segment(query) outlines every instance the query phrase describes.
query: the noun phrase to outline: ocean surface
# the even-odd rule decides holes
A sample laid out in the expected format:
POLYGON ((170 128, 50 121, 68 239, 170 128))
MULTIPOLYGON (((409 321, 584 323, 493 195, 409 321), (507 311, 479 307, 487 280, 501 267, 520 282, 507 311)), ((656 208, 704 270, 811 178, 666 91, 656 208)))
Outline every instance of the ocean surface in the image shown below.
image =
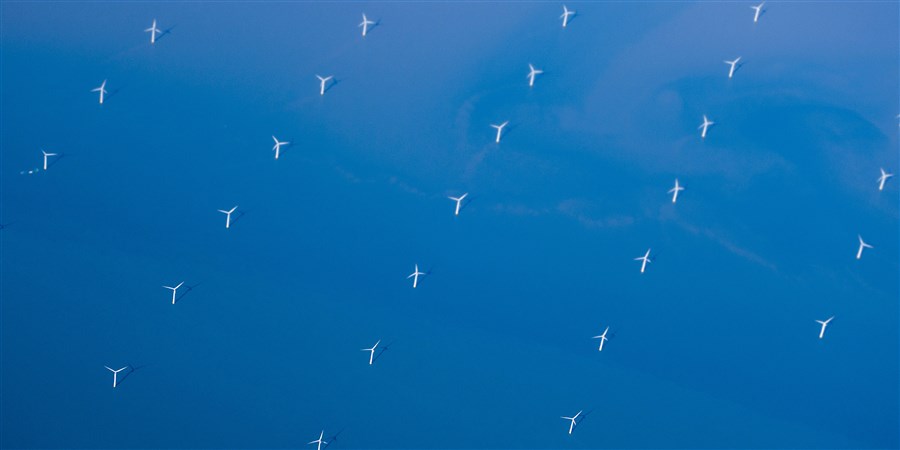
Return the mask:
POLYGON ((879 167, 900 174, 900 2, 769 2, 755 25, 750 2, 567 2, 578 13, 563 30, 561 2, 2 2, 0 6, 0 444, 4 448, 303 448, 323 430, 329 450, 354 448, 897 448, 900 444, 900 181, 893 177, 878 191, 879 167), (363 12, 379 23, 363 38, 357 25, 363 12), (144 31, 155 17, 164 33, 154 45, 144 31), (115 389, 106 367, 130 366, 115 389), (416 263, 426 273, 415 290, 407 277, 416 263), (382 351, 370 367, 365 349, 380 339, 382 351), (510 120, 499 145, 489 124, 510 120), (705 113, 715 123, 704 140, 697 129, 705 113), (291 142, 275 161, 271 136, 291 142), (874 246, 856 261, 857 234, 874 246), (470 193, 458 217, 448 198, 470 193), (218 210, 239 206, 229 230, 218 210), (724 61, 740 56, 742 64, 730 80, 724 61), (584 410, 572 436, 563 418, 584 410), (336 79, 323 97, 315 74, 336 79), (674 205, 668 192, 676 177, 684 188, 674 205), (108 94, 102 106, 93 91, 106 78, 108 94), (643 275, 637 260, 650 247, 652 261, 643 275), (529 89, 528 63, 544 71, 529 89), (184 281, 175 306, 166 288, 184 281), (835 316, 821 340, 816 321, 835 316), (41 149, 58 154, 43 171, 41 149), (611 327, 602 352, 593 338, 611 327))

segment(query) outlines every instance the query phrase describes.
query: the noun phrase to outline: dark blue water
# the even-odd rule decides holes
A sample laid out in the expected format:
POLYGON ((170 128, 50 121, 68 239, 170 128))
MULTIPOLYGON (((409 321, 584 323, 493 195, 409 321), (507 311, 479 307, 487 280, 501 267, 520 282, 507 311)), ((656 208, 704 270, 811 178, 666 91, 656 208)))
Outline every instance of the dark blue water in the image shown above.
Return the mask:
POLYGON ((898 105, 900 5, 896 2, 771 3, 756 26, 748 3, 569 3, 579 14, 563 31, 558 3, 217 3, 3 2, 0 20, 0 132, 0 296, 0 446, 5 447, 302 447, 323 429, 331 448, 897 448, 900 418, 898 181, 877 190, 879 167, 898 174, 898 105), (135 367, 114 390, 104 365, 135 367), (363 351, 380 338, 387 349, 370 367, 363 351), (357 27, 362 11, 380 22, 363 40, 357 27), (152 47, 144 30, 155 17, 166 34, 152 47), (457 218, 447 196, 465 193, 472 199, 457 218), (414 291, 406 277, 416 263, 429 273, 414 291), (562 418, 581 410, 587 413, 571 437, 562 418), (320 97, 315 74, 334 75, 338 82, 320 97), (271 150, 273 134, 292 143, 276 162, 271 150), (717 123, 702 142, 696 129, 704 113, 717 123), (654 261, 643 276, 635 260, 650 246, 654 261), (101 107, 91 90, 105 78, 110 95, 101 107), (744 64, 730 81, 723 60, 739 56, 744 64), (611 338, 601 354, 591 338, 608 326, 611 338), (528 62, 544 70, 531 90, 526 84, 528 62), (677 177, 685 188, 675 206, 666 192, 677 177), (186 282, 176 306, 162 286, 186 282), (858 233, 875 247, 855 261, 858 233), (489 123, 511 122, 499 146, 489 123), (40 148, 61 154, 42 172, 40 148), (836 316, 821 341, 815 320, 836 316), (240 205, 229 230, 219 212, 240 205))

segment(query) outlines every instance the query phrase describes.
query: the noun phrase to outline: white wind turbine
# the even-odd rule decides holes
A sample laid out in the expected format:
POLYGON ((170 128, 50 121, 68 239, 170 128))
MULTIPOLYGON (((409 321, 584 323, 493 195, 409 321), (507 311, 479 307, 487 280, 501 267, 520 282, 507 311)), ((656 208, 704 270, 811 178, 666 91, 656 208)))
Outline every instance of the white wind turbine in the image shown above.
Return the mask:
POLYGON ((122 371, 129 367, 127 366, 123 367, 119 369, 113 369, 107 366, 104 366, 106 369, 112 372, 114 376, 113 383, 113 388, 116 388, 117 384, 117 374, 122 371))
POLYGON ((360 350, 363 351, 369 351, 370 353, 369 361, 369 365, 373 365, 374 354, 376 349, 380 342, 380 338, 371 348, 365 348, 360 350))
POLYGON ((174 305, 176 302, 176 298, 177 290, 184 284, 184 280, 174 287, 166 286, 162 286, 163 288, 168 289, 172 291, 172 304, 174 305))

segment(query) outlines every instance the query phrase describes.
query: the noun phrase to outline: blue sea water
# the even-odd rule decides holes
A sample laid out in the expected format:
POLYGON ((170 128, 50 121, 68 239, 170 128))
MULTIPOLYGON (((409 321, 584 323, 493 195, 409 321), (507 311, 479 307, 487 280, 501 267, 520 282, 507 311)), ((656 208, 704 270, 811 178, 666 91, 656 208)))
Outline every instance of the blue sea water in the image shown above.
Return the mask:
POLYGON ((7 448, 304 448, 323 428, 332 448, 896 448, 900 445, 900 240, 897 178, 877 191, 878 168, 899 174, 900 2, 770 2, 755 26, 749 2, 615 2, 567 3, 579 13, 565 30, 560 27, 561 2, 16 2, 0 3, 0 413, 0 446, 7 448), (114 390, 104 365, 134 367, 114 390), (144 30, 155 17, 166 32, 152 47, 144 30), (380 22, 364 40, 357 26, 363 12, 380 22), (416 263, 429 273, 414 291, 406 278, 416 263), (470 200, 456 218, 448 196, 465 192, 470 200), (364 349, 380 339, 385 350, 370 367, 364 349), (334 75, 337 82, 321 97, 315 74, 334 75), (705 113, 716 123, 704 141, 696 129, 705 113), (744 63, 730 81, 723 60, 739 56, 744 63), (91 90, 106 79, 110 94, 101 107, 91 90), (188 285, 174 307, 163 285, 188 285), (677 177, 685 188, 674 206, 666 192, 677 177), (592 337, 608 326, 611 338, 600 353, 592 337), (585 410, 572 436, 561 418, 585 410), (489 123, 511 122, 499 146, 489 123), (526 78, 529 62, 544 70, 530 90, 526 78), (650 247, 653 261, 642 275, 635 260, 650 247), (274 161, 271 136, 292 142, 274 161), (875 247, 856 260, 857 233, 875 247), (62 154, 41 171, 41 149, 62 154), (227 231, 220 209, 240 210, 227 231), (822 340, 815 321, 835 316, 822 340))

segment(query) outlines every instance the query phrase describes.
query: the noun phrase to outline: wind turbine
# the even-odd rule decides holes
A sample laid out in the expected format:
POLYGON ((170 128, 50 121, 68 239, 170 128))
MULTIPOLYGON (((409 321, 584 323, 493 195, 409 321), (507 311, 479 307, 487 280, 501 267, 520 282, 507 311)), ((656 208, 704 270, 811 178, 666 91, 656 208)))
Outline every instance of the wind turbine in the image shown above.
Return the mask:
POLYGON ((509 121, 506 121, 499 125, 493 124, 489 125, 497 130, 495 142, 499 143, 501 138, 502 130, 506 125, 508 125, 509 121))
POLYGON ((274 140, 275 144, 272 150, 276 151, 275 152, 275 157, 276 161, 279 157, 280 151, 281 146, 290 144, 291 143, 286 141, 282 142, 278 141, 278 139, 274 136, 272 136, 273 141, 274 140))
POLYGON ((143 30, 146 32, 150 32, 151 34, 151 41, 150 39, 151 44, 155 44, 155 42, 157 35, 160 31, 157 27, 157 23, 156 19, 154 19, 150 28, 143 30))
POLYGON ((562 27, 566 28, 570 16, 571 16, 575 15, 576 11, 572 10, 568 10, 568 9, 564 4, 563 9, 564 7, 564 11, 563 14, 559 17, 563 20, 562 27))
POLYGON ((362 22, 357 26, 362 27, 362 37, 366 37, 368 29, 368 25, 373 25, 377 22, 369 20, 368 20, 366 15, 364 12, 362 15, 362 22))
POLYGON ((880 168, 881 174, 882 175, 878 178, 879 186, 879 191, 883 191, 884 186, 887 179, 894 176, 893 174, 889 173, 888 173, 882 168, 880 168))
POLYGON ((544 73, 543 72, 543 70, 536 69, 533 65, 529 63, 528 65, 529 67, 529 72, 527 76, 529 80, 529 87, 533 87, 536 75, 544 73))
POLYGON ((672 201, 672 203, 676 203, 678 192, 684 190, 684 187, 680 186, 679 183, 678 179, 676 178, 674 187, 667 192, 673 194, 672 201))
POLYGON ((731 61, 726 60, 723 62, 731 66, 730 67, 728 77, 730 79, 732 78, 735 71, 738 63, 741 59, 741 57, 740 56, 735 59, 731 61))
POLYGON ((99 92, 99 104, 101 104, 102 105, 104 100, 104 96, 107 92, 105 88, 107 81, 108 80, 104 80, 100 86, 91 90, 91 92, 99 92))
POLYGON ((709 120, 706 115, 703 115, 703 123, 697 128, 702 130, 701 135, 701 139, 705 139, 707 132, 708 128, 715 123, 709 120))
POLYGON ((579 411, 575 416, 571 417, 561 416, 561 418, 566 419, 571 421, 568 433, 569 434, 571 435, 574 428, 575 427, 577 418, 579 417, 582 412, 583 411, 579 411))
POLYGON ((873 246, 869 244, 864 242, 860 235, 858 235, 859 245, 858 252, 856 256, 856 260, 862 259, 861 258, 864 248, 874 248, 873 246))
POLYGON ((419 271, 417 264, 416 263, 414 272, 407 277, 407 279, 412 278, 414 279, 413 288, 416 288, 419 275, 426 275, 426 273, 422 272, 419 271))
POLYGON ((469 193, 466 193, 459 197, 451 197, 453 196, 447 197, 450 199, 456 202, 455 215, 458 216, 460 209, 462 201, 465 199, 468 194, 469 193))
POLYGON ((600 343, 599 346, 598 351, 602 351, 603 346, 604 342, 608 340, 607 336, 606 335, 609 329, 608 325, 605 330, 601 335, 595 336, 594 335, 593 339, 600 339, 600 343))
POLYGON ((648 263, 653 262, 649 259, 650 249, 648 249, 645 255, 641 257, 635 258, 633 259, 636 260, 642 260, 641 273, 645 273, 645 268, 647 264, 648 263))
POLYGON ((326 88, 326 83, 334 77, 332 76, 323 77, 317 74, 316 76, 320 81, 320 95, 324 95, 326 88))
POLYGON ((373 363, 375 349, 376 349, 380 342, 380 338, 373 347, 361 349, 361 351, 368 351, 370 352, 369 365, 372 365, 373 363))
POLYGON ((753 22, 757 23, 759 18, 762 11, 763 5, 764 7, 765 2, 763 2, 758 5, 750 6, 751 8, 755 10, 753 22))
POLYGON ((122 371, 129 367, 127 366, 123 367, 117 370, 115 370, 107 366, 103 366, 107 369, 112 372, 114 376, 113 383, 113 387, 114 389, 117 385, 117 374, 122 371))
POLYGON ((45 151, 42 149, 41 151, 43 155, 43 170, 46 171, 48 167, 48 157, 53 156, 57 156, 57 154, 55 153, 49 153, 45 151))
POLYGON ((323 440, 324 434, 324 430, 322 430, 318 439, 316 440, 311 441, 306 445, 314 444, 314 443, 318 444, 317 446, 317 450, 321 450, 323 444, 327 444, 327 442, 323 440))
POLYGON ((226 229, 230 228, 230 218, 232 213, 236 210, 238 206, 237 205, 232 208, 232 209, 225 211, 227 210, 217 210, 220 212, 226 214, 226 229))
POLYGON ((819 336, 819 339, 822 339, 824 335, 825 330, 830 321, 835 317, 833 316, 828 319, 824 321, 818 320, 815 321, 821 324, 821 328, 819 336))
POLYGON ((183 281, 174 287, 166 286, 162 286, 162 287, 167 289, 172 290, 172 304, 174 305, 176 301, 176 297, 177 289, 181 287, 184 283, 184 281, 183 281))

